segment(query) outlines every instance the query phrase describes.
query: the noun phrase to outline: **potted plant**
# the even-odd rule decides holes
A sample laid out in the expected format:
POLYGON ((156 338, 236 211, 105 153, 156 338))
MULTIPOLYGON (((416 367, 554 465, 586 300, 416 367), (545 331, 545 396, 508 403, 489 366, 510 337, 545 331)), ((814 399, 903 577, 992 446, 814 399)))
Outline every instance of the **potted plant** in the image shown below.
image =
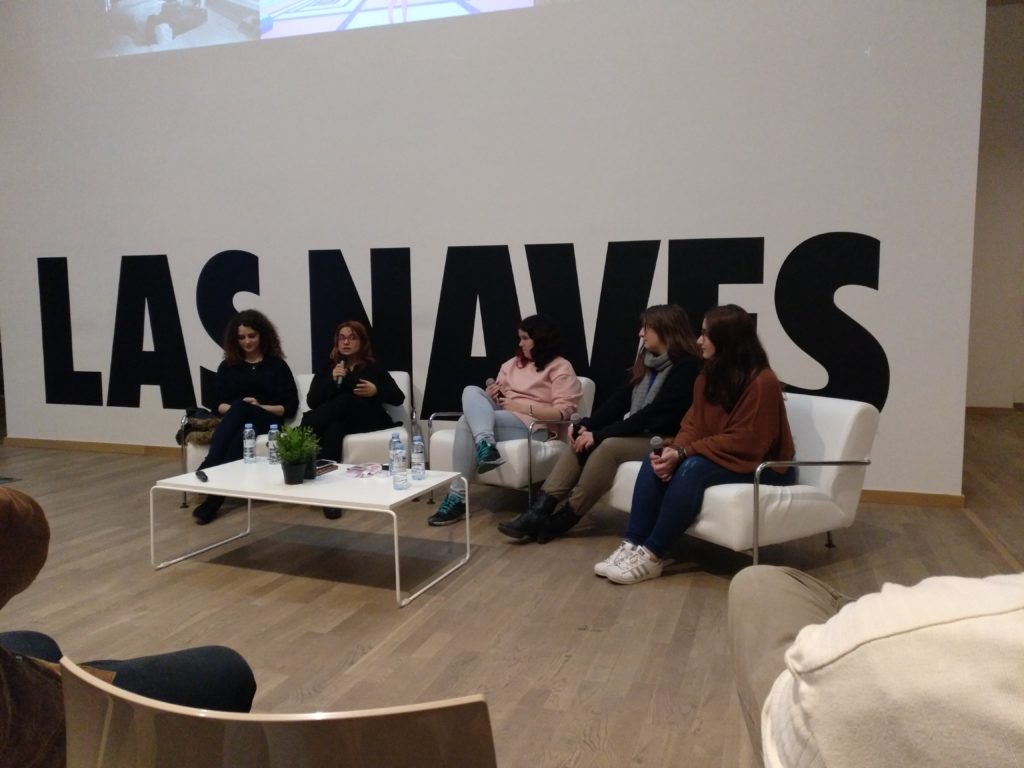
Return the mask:
POLYGON ((320 446, 318 437, 309 426, 286 426, 281 431, 276 444, 286 484, 298 484, 302 482, 307 466, 313 463, 318 453, 320 446))

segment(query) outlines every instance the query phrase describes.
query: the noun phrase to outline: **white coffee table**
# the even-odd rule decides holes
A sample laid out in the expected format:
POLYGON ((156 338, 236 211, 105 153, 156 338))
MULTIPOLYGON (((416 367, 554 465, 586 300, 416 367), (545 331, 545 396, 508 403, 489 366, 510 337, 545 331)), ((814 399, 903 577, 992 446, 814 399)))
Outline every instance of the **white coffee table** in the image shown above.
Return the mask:
MULTIPOLYGON (((248 535, 252 529, 252 504, 254 500, 325 507, 334 507, 385 514, 391 517, 393 534, 396 600, 403 607, 469 561, 470 555, 469 500, 467 490, 465 526, 465 554, 444 572, 407 597, 402 597, 399 549, 398 515, 395 509, 430 491, 446 485, 459 476, 456 472, 428 471, 425 480, 411 482, 408 490, 394 490, 386 473, 364 478, 349 476, 346 471, 348 465, 298 485, 285 485, 280 467, 269 463, 262 457, 256 463, 246 464, 241 460, 205 470, 209 481, 203 483, 192 472, 156 481, 150 492, 150 538, 151 562, 156 569, 162 569, 248 535), (191 552, 158 563, 156 553, 156 515, 154 496, 157 491, 186 492, 196 494, 211 494, 248 500, 245 529, 191 552)), ((173 514, 182 514, 177 506, 173 514)))

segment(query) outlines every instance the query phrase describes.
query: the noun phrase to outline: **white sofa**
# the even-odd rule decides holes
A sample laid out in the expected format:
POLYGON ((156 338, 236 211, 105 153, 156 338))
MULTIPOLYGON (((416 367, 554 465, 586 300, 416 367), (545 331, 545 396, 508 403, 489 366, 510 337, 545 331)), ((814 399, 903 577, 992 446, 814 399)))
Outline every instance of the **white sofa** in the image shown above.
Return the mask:
MULTIPOLYGON (((730 484, 711 487, 705 493, 701 511, 686 534, 738 551, 751 551, 756 565, 759 547, 849 527, 854 521, 871 449, 878 425, 879 413, 873 405, 857 401, 791 393, 786 395, 786 409, 796 448, 795 463, 798 467, 798 484, 784 487, 760 485, 757 498, 752 484, 730 484)), ((629 513, 635 481, 642 462, 628 462, 619 466, 612 487, 599 502, 629 513)))

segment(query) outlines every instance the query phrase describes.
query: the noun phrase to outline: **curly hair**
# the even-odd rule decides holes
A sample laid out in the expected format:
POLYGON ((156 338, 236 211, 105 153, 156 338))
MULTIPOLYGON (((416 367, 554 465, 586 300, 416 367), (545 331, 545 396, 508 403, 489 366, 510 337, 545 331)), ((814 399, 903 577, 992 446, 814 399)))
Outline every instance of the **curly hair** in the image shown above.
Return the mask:
MULTIPOLYGON (((700 353, 692 327, 685 311, 675 303, 666 305, 653 305, 642 312, 640 318, 641 326, 653 330, 665 343, 668 356, 675 363, 687 356, 699 359, 700 353)), ((634 385, 647 375, 647 369, 644 363, 645 353, 642 345, 631 370, 629 384, 634 385)))
MULTIPOLYGON (((517 329, 524 332, 533 340, 532 360, 538 371, 542 371, 548 364, 561 355, 562 349, 562 340, 560 331, 556 323, 550 318, 544 315, 537 314, 522 319, 517 329)), ((519 367, 524 367, 531 361, 524 356, 521 349, 517 346, 515 354, 519 367)))
POLYGON ((238 342, 238 330, 240 326, 252 327, 259 335, 261 354, 265 357, 285 358, 281 345, 279 335, 275 326, 263 313, 253 309, 248 309, 236 313, 229 322, 225 330, 222 342, 224 358, 229 364, 236 365, 244 361, 244 355, 238 342))
POLYGON ((749 383, 761 370, 770 367, 767 355, 759 339, 753 319, 745 310, 733 304, 711 308, 704 316, 704 332, 715 348, 715 355, 704 363, 705 385, 705 396, 708 401, 731 411, 749 383))

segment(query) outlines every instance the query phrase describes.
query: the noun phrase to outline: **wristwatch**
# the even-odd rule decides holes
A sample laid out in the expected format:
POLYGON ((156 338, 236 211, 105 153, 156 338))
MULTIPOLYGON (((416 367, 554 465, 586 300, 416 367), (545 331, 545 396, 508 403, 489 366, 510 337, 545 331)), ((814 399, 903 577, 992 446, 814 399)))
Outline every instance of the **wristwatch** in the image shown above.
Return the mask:
POLYGON ((678 458, 680 462, 685 460, 686 456, 685 451, 682 447, 677 447, 676 450, 678 458))

